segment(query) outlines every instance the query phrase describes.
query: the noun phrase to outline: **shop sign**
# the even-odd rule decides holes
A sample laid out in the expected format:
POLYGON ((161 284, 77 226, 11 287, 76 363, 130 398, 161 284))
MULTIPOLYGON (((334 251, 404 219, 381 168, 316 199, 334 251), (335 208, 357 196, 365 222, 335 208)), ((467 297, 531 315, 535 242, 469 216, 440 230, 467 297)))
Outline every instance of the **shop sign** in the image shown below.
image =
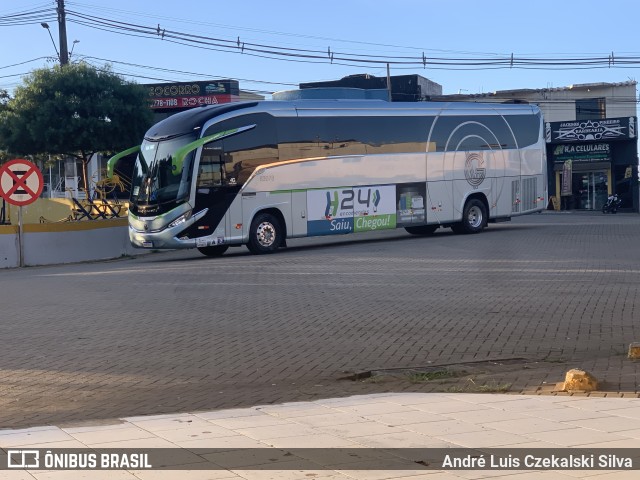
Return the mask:
POLYGON ((205 105, 212 105, 230 102, 237 97, 230 95, 208 95, 204 96, 192 96, 178 97, 156 98, 152 99, 151 108, 154 109, 179 108, 187 108, 205 105))
POLYGON ((553 155, 555 163, 560 163, 570 159, 574 162, 584 163, 591 162, 596 162, 611 161, 611 149, 609 143, 596 143, 594 144, 561 144, 556 146, 553 151, 553 155))
POLYGON ((590 141, 607 141, 626 140, 633 139, 637 137, 636 129, 637 117, 622 117, 618 118, 584 120, 561 122, 549 122, 545 124, 545 135, 547 143, 570 143, 590 141))
POLYGON ((153 109, 177 108, 181 108, 220 103, 227 103, 239 95, 239 84, 237 80, 212 80, 210 81, 182 82, 174 83, 149 84, 143 85, 147 90, 150 101, 153 109))
POLYGON ((561 195, 572 195, 572 160, 566 160, 563 165, 562 176, 561 195))
POLYGON ((179 96, 195 96, 215 94, 226 94, 239 95, 239 85, 237 80, 212 80, 210 81, 184 82, 171 83, 149 84, 142 85, 147 89, 150 98, 176 97, 179 96))

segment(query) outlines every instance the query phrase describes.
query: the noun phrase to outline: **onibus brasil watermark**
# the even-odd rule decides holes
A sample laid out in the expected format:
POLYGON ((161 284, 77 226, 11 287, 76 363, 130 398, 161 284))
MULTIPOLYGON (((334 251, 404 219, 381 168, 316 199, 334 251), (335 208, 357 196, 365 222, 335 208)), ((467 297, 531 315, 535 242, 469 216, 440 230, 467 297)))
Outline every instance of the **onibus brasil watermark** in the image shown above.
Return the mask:
POLYGON ((0 450, 0 469, 51 470, 224 470, 238 468, 257 470, 334 470, 338 465, 340 470, 574 470, 640 470, 640 448, 538 448, 355 448, 190 448, 111 448, 107 449, 27 448, 0 450))
POLYGON ((116 451, 103 452, 85 451, 46 450, 43 452, 39 449, 8 449, 7 454, 7 469, 49 469, 53 470, 60 469, 108 469, 121 470, 136 469, 136 470, 153 468, 149 458, 149 453, 143 453, 116 451))

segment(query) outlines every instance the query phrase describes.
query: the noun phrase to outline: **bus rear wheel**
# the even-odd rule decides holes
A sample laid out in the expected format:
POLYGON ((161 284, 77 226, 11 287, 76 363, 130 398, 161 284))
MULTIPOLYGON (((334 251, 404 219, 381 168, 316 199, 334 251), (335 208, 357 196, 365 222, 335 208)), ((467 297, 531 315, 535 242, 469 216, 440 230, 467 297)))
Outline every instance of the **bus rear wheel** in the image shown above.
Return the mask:
POLYGON ((279 219, 275 216, 269 213, 261 213, 255 216, 251 224, 249 235, 249 240, 247 246, 250 251, 255 254, 260 254, 273 253, 281 246, 283 239, 283 231, 279 219))
POLYGON ((484 203, 477 199, 471 199, 466 202, 463 212, 462 222, 455 224, 451 227, 454 233, 477 233, 483 230, 487 223, 487 210, 484 203))
POLYGON ((227 245, 214 245, 216 246, 200 247, 197 248, 199 252, 209 257, 218 257, 224 254, 228 250, 229 246, 227 245))
POLYGON ((438 226, 436 225, 423 225, 421 226, 413 226, 405 227, 405 230, 409 233, 413 235, 428 235, 432 234, 437 230, 438 226))

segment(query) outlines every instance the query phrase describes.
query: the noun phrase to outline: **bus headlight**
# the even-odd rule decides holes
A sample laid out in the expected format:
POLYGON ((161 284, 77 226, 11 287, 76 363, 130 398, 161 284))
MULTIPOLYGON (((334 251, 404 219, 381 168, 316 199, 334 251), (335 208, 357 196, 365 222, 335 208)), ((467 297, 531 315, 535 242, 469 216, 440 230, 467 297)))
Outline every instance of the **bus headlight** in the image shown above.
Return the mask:
POLYGON ((167 228, 171 228, 175 227, 184 223, 191 218, 192 212, 192 210, 189 210, 183 214, 173 221, 167 226, 167 228))

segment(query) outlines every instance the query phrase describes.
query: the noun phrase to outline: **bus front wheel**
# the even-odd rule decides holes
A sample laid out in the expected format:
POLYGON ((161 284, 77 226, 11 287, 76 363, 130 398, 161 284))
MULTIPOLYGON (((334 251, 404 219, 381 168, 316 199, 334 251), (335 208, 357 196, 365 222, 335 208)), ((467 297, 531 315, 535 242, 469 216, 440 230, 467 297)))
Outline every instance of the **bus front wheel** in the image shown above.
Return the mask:
POLYGON ((228 250, 229 246, 227 245, 214 245, 216 246, 200 247, 197 248, 199 252, 209 257, 218 257, 224 254, 228 250))
POLYGON ((283 238, 283 231, 279 219, 270 213, 261 213, 255 216, 251 224, 249 235, 249 240, 247 246, 250 251, 255 254, 263 254, 275 252, 281 245, 283 238))
POLYGON ((456 224, 451 227, 454 233, 477 233, 483 230, 487 223, 487 210, 484 203, 478 199, 471 199, 466 202, 463 212, 462 222, 456 224))

